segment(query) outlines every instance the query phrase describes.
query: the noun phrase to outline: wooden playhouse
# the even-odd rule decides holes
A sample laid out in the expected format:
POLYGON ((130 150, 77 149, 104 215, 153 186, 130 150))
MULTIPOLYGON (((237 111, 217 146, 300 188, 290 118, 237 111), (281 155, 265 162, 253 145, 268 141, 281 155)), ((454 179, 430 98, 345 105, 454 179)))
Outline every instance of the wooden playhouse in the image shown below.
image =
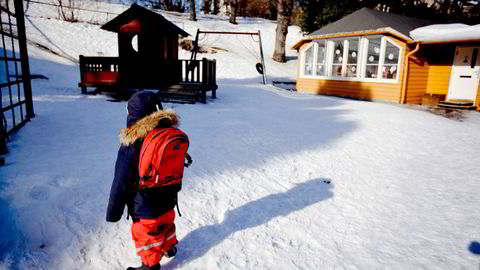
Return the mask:
POLYGON ((158 89, 159 96, 167 100, 183 99, 194 102, 198 100, 206 103, 206 91, 212 91, 212 97, 215 98, 216 84, 216 60, 178 60, 178 42, 179 36, 185 37, 189 34, 157 13, 137 5, 133 4, 130 8, 101 27, 101 29, 118 33, 118 57, 94 57, 80 56, 80 69, 81 81, 79 85, 85 95, 88 87, 107 88, 116 92, 126 91, 130 89, 158 89))

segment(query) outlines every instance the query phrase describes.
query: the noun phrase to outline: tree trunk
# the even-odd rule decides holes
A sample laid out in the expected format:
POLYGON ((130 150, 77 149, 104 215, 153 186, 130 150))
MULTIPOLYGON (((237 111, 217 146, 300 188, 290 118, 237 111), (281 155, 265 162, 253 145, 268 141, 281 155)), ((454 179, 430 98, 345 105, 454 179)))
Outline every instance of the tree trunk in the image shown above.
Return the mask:
POLYGON ((213 0, 213 10, 212 14, 217 15, 219 12, 219 0, 213 0))
POLYGON ((288 31, 288 27, 290 23, 293 7, 293 0, 278 0, 277 5, 278 9, 277 20, 276 34, 274 51, 272 59, 275 61, 283 63, 286 62, 285 51, 285 44, 286 38, 288 31))
POLYGON ((233 24, 237 24, 236 19, 237 12, 238 0, 229 0, 230 10, 230 15, 229 22, 233 24))
POLYGON ((163 0, 164 2, 164 9, 168 11, 173 11, 172 1, 170 0, 163 0))
POLYGON ((209 14, 210 12, 210 7, 211 3, 210 0, 204 0, 204 4, 203 8, 204 14, 209 14))
POLYGON ((195 4, 195 0, 189 0, 190 4, 190 20, 195 21, 196 21, 196 15, 195 4))

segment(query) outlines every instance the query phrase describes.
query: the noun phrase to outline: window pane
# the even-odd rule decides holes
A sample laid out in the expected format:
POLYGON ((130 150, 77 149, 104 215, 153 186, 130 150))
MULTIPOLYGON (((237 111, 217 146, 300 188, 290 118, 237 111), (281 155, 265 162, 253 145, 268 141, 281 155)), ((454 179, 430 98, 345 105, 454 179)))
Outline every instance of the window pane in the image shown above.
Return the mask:
POLYGON ((317 65, 316 74, 316 75, 321 76, 325 76, 326 74, 325 65, 317 65))
POLYGON ((348 60, 347 64, 357 64, 358 60, 358 54, 359 40, 357 39, 353 40, 349 40, 348 53, 348 60))
POLYGON ((313 71, 312 66, 311 64, 305 64, 304 75, 313 75, 313 71))
POLYGON ((334 56, 333 63, 336 64, 342 64, 343 62, 343 57, 344 41, 342 40, 338 40, 340 41, 334 41, 334 56))
POLYGON ((378 65, 367 65, 366 67, 365 74, 365 78, 377 78, 378 76, 378 65))
POLYGON ((316 71, 316 75, 321 76, 325 76, 325 69, 326 49, 325 42, 320 42, 322 43, 317 43, 318 45, 317 57, 316 66, 317 64, 316 71))
POLYGON ((304 71, 304 75, 313 75, 313 69, 312 71, 313 63, 313 54, 314 46, 311 46, 310 48, 305 51, 305 62, 304 71))
POLYGON ((382 78, 391 79, 396 79, 397 71, 397 65, 384 65, 382 69, 382 78))
POLYGON ((357 65, 347 65, 347 69, 346 76, 349 77, 356 77, 357 75, 357 65))
POLYGON ((381 38, 376 38, 378 39, 370 39, 369 38, 368 43, 367 64, 378 64, 379 62, 380 53, 381 47, 381 38))
POLYGON ((400 49, 395 46, 388 41, 386 43, 386 49, 384 63, 387 64, 398 64, 399 60, 399 57, 400 49))
POLYGON ((334 65, 336 64, 332 65, 332 76, 337 77, 341 77, 342 75, 342 65, 334 65))

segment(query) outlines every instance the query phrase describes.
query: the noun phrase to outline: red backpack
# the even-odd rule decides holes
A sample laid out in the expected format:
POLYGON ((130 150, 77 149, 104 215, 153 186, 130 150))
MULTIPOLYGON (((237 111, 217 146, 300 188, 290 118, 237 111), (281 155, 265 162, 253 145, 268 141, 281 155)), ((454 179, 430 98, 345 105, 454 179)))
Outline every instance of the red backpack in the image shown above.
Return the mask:
POLYGON ((174 128, 165 128, 163 129, 156 129, 150 132, 144 140, 140 153, 139 168, 140 179, 139 184, 140 189, 161 187, 173 185, 181 185, 184 171, 184 167, 188 167, 191 163, 191 159, 187 152, 189 145, 189 140, 187 135, 181 130, 174 128), (184 163, 187 157, 188 163, 184 163))

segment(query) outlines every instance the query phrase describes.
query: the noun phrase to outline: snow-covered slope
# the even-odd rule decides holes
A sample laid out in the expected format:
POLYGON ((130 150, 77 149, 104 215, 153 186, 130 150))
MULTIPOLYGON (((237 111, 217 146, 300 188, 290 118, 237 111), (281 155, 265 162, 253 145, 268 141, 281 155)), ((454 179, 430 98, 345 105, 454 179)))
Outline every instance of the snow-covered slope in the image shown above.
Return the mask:
MULTIPOLYGON (((255 58, 245 52, 237 37, 207 37, 201 42, 229 50, 208 57, 218 57, 219 83, 218 98, 205 105, 164 104, 182 116, 181 128, 189 135, 194 163, 186 172, 184 187, 180 195, 181 218, 177 218, 179 253, 175 259, 161 261, 163 269, 478 269, 479 258, 468 250, 470 243, 480 240, 480 221, 478 167, 480 156, 480 115, 474 111, 465 113, 461 121, 450 119, 413 107, 358 101, 290 92, 263 85, 254 68, 255 58)), ((123 219, 117 224, 105 223, 105 213, 118 145, 117 133, 125 124, 125 102, 109 102, 106 96, 81 96, 78 87, 78 67, 71 60, 79 55, 116 55, 115 36, 87 23, 68 24, 54 19, 54 11, 29 6, 28 36, 33 42, 47 46, 62 56, 60 57, 30 45, 31 72, 47 75, 50 80, 33 80, 35 118, 11 138, 6 166, 0 169, 0 269, 124 269, 130 265, 139 265, 130 234, 130 221, 123 219)), ((241 19, 239 26, 230 26, 223 17, 201 16, 195 24, 181 15, 166 14, 192 35, 196 28, 215 30, 261 30, 267 57, 272 53, 275 24, 261 19, 241 19)), ((268 61, 267 70, 271 77, 295 78, 296 59, 282 65, 268 61)), ((125 6, 100 3, 98 8, 120 12, 125 6)), ((298 36, 298 28, 292 26, 288 40, 290 45, 298 36)), ((296 53, 288 51, 292 59, 296 53)))
MULTIPOLYGON (((77 16, 80 20, 90 23, 70 23, 56 19, 58 15, 53 7, 31 3, 27 11, 27 34, 32 43, 45 46, 63 57, 66 61, 75 62, 80 54, 88 56, 118 56, 117 37, 115 33, 101 30, 100 26, 128 8, 129 6, 92 2, 93 6, 87 5, 85 0, 80 7, 89 10, 95 8, 103 12, 97 13, 80 10, 77 16)), ((198 22, 188 21, 188 14, 158 11, 162 15, 190 34, 193 40, 198 29, 205 31, 244 32, 261 32, 263 49, 268 80, 286 79, 291 80, 296 76, 297 64, 297 52, 289 48, 301 37, 299 26, 290 26, 286 44, 286 55, 288 60, 286 64, 275 63, 271 58, 273 54, 276 22, 258 18, 238 18, 238 25, 229 24, 227 17, 208 15, 198 15, 198 22)), ((209 34, 199 36, 200 46, 211 47, 217 47, 228 51, 219 50, 217 54, 198 54, 197 59, 206 58, 217 60, 217 78, 229 80, 233 78, 239 78, 248 79, 253 82, 261 82, 262 80, 255 68, 255 64, 261 61, 258 37, 246 35, 221 35, 209 34)), ((183 50, 179 50, 179 59, 190 59, 190 52, 183 50)), ((73 88, 77 83, 72 83, 73 88)))

